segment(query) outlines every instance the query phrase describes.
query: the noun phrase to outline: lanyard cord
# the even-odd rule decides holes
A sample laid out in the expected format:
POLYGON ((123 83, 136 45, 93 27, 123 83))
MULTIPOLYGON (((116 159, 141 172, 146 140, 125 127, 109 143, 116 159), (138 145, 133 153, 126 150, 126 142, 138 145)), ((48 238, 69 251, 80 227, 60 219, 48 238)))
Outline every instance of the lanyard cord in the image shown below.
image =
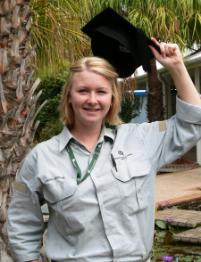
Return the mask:
POLYGON ((77 183, 79 184, 87 178, 91 173, 91 172, 95 165, 101 150, 103 142, 99 143, 98 143, 96 147, 94 152, 93 157, 89 164, 86 172, 84 176, 82 177, 81 169, 80 168, 78 164, 76 159, 75 158, 73 151, 70 145, 68 144, 66 148, 72 163, 74 167, 77 172, 77 183))

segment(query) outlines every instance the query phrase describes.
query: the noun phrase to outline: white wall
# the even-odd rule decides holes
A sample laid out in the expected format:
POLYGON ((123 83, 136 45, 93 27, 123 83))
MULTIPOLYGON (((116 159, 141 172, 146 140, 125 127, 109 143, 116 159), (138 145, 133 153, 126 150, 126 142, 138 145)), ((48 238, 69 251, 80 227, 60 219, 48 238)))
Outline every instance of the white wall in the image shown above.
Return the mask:
POLYGON ((139 115, 132 119, 131 122, 135 123, 139 123, 148 122, 147 113, 147 96, 142 96, 144 97, 140 97, 140 106, 139 115))

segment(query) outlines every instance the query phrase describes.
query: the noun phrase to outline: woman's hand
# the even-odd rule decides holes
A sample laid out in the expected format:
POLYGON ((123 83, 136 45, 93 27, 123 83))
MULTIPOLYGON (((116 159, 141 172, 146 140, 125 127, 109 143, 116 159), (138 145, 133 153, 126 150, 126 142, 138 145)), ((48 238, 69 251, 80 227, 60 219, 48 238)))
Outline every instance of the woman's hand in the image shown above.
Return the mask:
POLYGON ((190 77, 183 61, 182 55, 179 48, 177 44, 167 43, 163 43, 165 42, 159 43, 155 38, 151 38, 152 41, 160 48, 161 52, 159 53, 154 47, 150 46, 149 46, 156 59, 169 71, 174 81, 174 83, 178 93, 178 96, 183 100, 189 103, 194 105, 201 106, 201 102, 200 95, 196 89, 195 86, 190 77))
POLYGON ((156 59, 165 67, 169 70, 171 71, 174 70, 178 67, 183 65, 183 60, 182 55, 179 48, 177 44, 169 43, 165 43, 163 42, 159 43, 156 39, 152 37, 151 40, 160 48, 161 52, 160 54, 153 46, 149 46, 156 59))

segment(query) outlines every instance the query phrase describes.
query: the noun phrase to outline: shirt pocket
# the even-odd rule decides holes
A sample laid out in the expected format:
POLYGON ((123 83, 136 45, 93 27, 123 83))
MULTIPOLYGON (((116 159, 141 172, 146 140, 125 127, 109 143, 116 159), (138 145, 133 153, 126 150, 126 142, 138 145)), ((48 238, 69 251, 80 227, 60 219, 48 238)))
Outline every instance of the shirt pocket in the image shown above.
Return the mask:
POLYGON ((43 188, 43 193, 44 197, 48 204, 49 208, 49 210, 54 209, 53 216, 52 215, 51 211, 49 215, 53 217, 49 218, 60 233, 62 236, 66 237, 73 232, 72 227, 71 215, 70 208, 74 200, 77 189, 77 183, 72 178, 63 176, 61 175, 54 175, 56 176, 52 176, 49 178, 42 178, 43 188))
POLYGON ((120 193, 122 201, 123 209, 130 213, 134 213, 142 211, 148 207, 149 187, 149 175, 151 172, 151 166, 149 161, 145 159, 142 159, 131 156, 126 157, 128 158, 120 159, 121 158, 115 159, 116 165, 116 169, 112 167, 112 173, 116 180, 116 183, 119 188, 120 193))
POLYGON ((61 175, 57 175, 50 178, 42 178, 43 188, 43 194, 46 201, 51 204, 54 204, 60 201, 73 195, 75 192, 77 188, 77 183, 70 178, 69 179, 66 177, 61 175))
POLYGON ((49 208, 54 210, 54 215, 53 220, 54 225, 57 229, 63 236, 63 237, 68 238, 72 235, 76 234, 79 232, 83 231, 87 220, 87 217, 81 203, 79 203, 79 192, 77 182, 71 178, 60 175, 55 176, 50 177, 52 178, 43 179, 43 191, 44 197, 49 204, 49 208))

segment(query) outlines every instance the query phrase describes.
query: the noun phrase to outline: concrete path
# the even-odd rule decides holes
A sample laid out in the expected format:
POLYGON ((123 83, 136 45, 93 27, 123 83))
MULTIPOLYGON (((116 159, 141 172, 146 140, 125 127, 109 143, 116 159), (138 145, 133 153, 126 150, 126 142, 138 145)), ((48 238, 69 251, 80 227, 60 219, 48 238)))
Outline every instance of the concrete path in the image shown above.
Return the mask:
POLYGON ((194 169, 180 172, 172 173, 166 173, 157 175, 156 180, 156 207, 160 207, 171 206, 180 203, 196 200, 201 200, 201 167, 194 169))

